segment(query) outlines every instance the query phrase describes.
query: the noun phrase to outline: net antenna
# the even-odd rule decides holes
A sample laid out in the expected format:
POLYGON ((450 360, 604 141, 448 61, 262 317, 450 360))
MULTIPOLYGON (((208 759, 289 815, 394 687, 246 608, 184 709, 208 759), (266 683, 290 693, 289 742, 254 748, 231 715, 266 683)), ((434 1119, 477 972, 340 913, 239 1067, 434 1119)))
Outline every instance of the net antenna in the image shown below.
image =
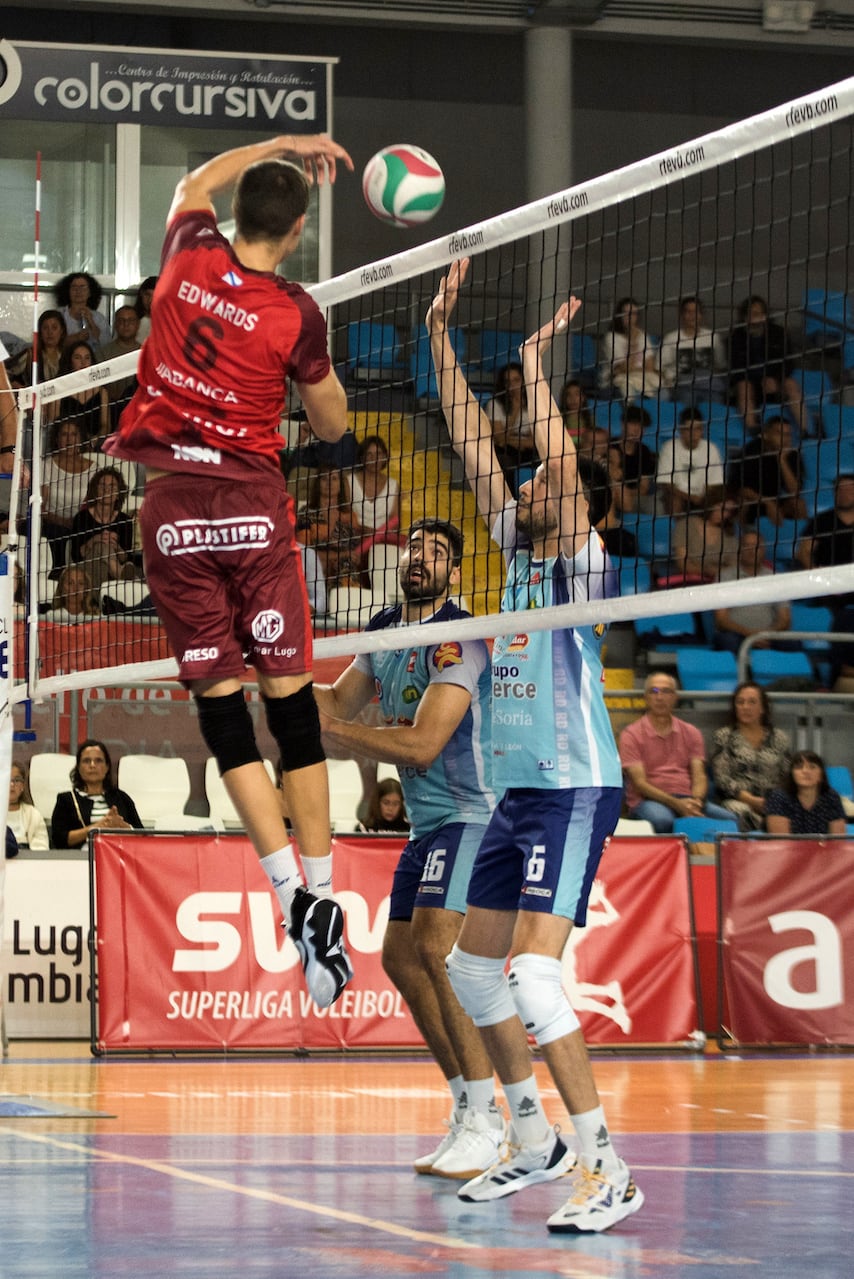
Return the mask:
MULTIPOLYGON (((640 502, 631 482, 612 465, 603 536, 632 534, 636 552, 620 555, 621 598, 526 612, 525 629, 622 622, 750 604, 820 597, 854 590, 854 566, 839 563, 801 570, 795 553, 810 520, 833 506, 833 476, 854 468, 854 428, 841 397, 846 341, 854 351, 854 321, 834 346, 811 336, 804 299, 846 296, 851 289, 853 78, 519 208, 310 287, 329 317, 331 347, 347 384, 352 426, 358 440, 378 434, 389 451, 389 472, 400 484, 400 529, 422 515, 451 518, 465 536, 461 595, 475 617, 446 627, 433 624, 406 630, 410 645, 516 632, 520 616, 499 614, 504 568, 448 443, 423 321, 441 274, 456 257, 471 257, 469 278, 455 314, 452 340, 468 385, 493 420, 500 418, 502 369, 517 358, 518 343, 554 313, 571 289, 584 300, 581 315, 553 346, 547 371, 556 400, 567 380, 578 380, 587 396, 590 418, 571 422, 585 450, 611 464, 627 406, 646 413, 642 440, 658 455, 678 438, 680 414, 689 407, 702 418, 704 438, 717 448, 726 484, 681 510, 666 508, 659 496, 640 502), (772 571, 729 580, 741 530, 749 524, 746 500, 731 493, 729 469, 760 432, 761 422, 747 422, 726 366, 717 399, 695 371, 688 385, 666 386, 660 338, 677 329, 682 299, 699 298, 711 337, 725 349, 744 300, 759 296, 788 338, 785 384, 760 412, 784 417, 800 462, 801 517, 761 526, 772 571), (642 382, 617 391, 614 309, 623 298, 636 298, 645 339, 642 382)), ((59 688, 170 677, 177 672, 155 618, 141 621, 128 592, 121 609, 62 631, 43 620, 32 625, 31 689, 44 695, 59 688)), ((317 619, 315 655, 336 658, 395 642, 393 631, 360 634, 369 613, 396 596, 395 540, 379 531, 361 545, 357 582, 326 575, 326 613, 317 619)), ((85 370, 35 390, 36 464, 41 445, 41 410, 90 380, 85 370)), ((292 460, 287 482, 310 532, 311 471, 292 460)), ((137 363, 135 354, 99 366, 99 386, 126 379, 137 363)), ((510 462, 510 485, 524 482, 531 469, 510 462)))

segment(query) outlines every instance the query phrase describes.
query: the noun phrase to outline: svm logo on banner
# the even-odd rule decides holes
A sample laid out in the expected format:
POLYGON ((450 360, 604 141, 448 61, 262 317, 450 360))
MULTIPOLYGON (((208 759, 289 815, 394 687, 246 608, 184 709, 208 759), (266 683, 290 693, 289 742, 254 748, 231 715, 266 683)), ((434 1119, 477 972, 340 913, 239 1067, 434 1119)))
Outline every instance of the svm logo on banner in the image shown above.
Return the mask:
MULTIPOLYGON (((334 839, 335 891, 344 909, 355 978, 331 1009, 319 1009, 307 995, 296 950, 282 929, 278 905, 246 836, 195 834, 168 836, 112 832, 96 835, 94 857, 96 894, 97 1020, 95 1051, 419 1047, 424 1045, 405 1004, 382 971, 381 948, 388 915, 388 893, 401 842, 355 836, 334 839)), ((686 851, 681 838, 612 840, 593 891, 586 928, 575 930, 564 956, 564 980, 590 1042, 602 1044, 686 1043, 698 1026, 686 851)))

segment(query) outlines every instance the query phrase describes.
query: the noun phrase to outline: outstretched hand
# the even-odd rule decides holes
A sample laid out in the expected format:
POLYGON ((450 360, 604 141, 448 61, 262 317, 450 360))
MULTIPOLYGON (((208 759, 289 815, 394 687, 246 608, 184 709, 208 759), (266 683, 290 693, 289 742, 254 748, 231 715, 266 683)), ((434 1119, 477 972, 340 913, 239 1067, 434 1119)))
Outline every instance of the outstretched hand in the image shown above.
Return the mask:
POLYGON ((341 161, 348 170, 353 171, 354 165, 349 153, 325 133, 310 135, 286 135, 281 140, 283 157, 302 161, 304 171, 310 183, 316 182, 322 186, 327 179, 331 183, 335 182, 337 174, 337 162, 341 161))
POLYGON ((540 355, 549 348, 556 334, 565 330, 582 305, 581 300, 572 294, 569 299, 560 306, 554 316, 524 342, 520 349, 523 353, 526 348, 535 348, 540 355))
POLYGON ((456 305, 460 286, 465 281, 471 259, 463 258, 452 263, 446 275, 442 277, 438 291, 425 317, 425 324, 429 333, 440 333, 447 327, 447 323, 456 305))

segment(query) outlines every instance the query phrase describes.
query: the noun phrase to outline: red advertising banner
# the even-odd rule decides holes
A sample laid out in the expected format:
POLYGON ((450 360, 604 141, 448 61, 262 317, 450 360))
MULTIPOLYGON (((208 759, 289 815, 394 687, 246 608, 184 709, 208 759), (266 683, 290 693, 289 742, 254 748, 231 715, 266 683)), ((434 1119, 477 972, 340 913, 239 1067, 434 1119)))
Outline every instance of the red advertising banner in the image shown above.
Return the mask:
POLYGON ((854 839, 780 839, 728 839, 721 841, 719 862, 724 989, 729 1003, 729 1030, 737 1044, 854 1045, 854 1004, 849 993, 854 989, 854 839))
MULTIPOLYGON (((98 978, 97 1051, 423 1047, 409 1011, 381 969, 381 947, 388 914, 388 894, 401 840, 358 836, 334 839, 336 895, 344 907, 355 978, 331 1010, 318 1009, 306 992, 296 950, 281 928, 279 907, 246 836, 129 834, 114 832, 95 836, 96 928, 98 978)), ((681 839, 635 838, 611 841, 592 892, 587 927, 573 931, 563 962, 564 981, 590 1043, 596 1044, 672 1043, 687 1040, 698 1025, 685 846, 681 839)))

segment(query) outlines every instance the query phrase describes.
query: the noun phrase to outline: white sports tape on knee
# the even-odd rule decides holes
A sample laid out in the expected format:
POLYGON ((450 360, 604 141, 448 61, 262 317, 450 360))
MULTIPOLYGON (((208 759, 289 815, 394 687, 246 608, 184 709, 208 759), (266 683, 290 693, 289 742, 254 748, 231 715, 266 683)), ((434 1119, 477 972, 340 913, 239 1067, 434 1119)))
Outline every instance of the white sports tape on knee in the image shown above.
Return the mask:
POLYGON ((580 1023, 561 984, 561 961, 542 954, 526 953, 514 957, 509 974, 509 988, 516 1010, 528 1033, 534 1037, 538 1045, 548 1044, 579 1029, 580 1023))
POLYGON ((462 1008, 472 1019, 476 1026, 493 1026, 516 1015, 516 1007, 510 993, 504 971, 505 961, 464 953, 456 944, 446 959, 446 967, 449 979, 462 1008))

